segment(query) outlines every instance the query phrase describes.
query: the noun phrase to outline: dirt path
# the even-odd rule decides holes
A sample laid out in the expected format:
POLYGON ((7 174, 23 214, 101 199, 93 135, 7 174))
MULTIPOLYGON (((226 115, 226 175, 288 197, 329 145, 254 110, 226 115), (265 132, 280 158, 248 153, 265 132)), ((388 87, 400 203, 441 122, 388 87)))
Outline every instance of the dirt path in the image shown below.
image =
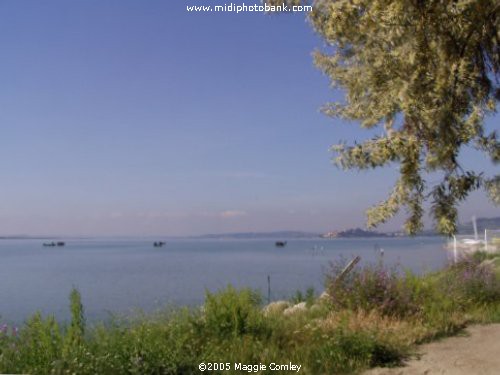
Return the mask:
POLYGON ((419 351, 422 355, 420 359, 413 359, 407 362, 406 366, 398 368, 388 369, 379 368, 368 371, 363 375, 417 375, 426 374, 431 375, 438 374, 461 375, 471 375, 500 374, 500 324, 491 324, 493 325, 475 326, 469 327, 463 335, 444 339, 440 341, 424 345, 419 348, 419 351))

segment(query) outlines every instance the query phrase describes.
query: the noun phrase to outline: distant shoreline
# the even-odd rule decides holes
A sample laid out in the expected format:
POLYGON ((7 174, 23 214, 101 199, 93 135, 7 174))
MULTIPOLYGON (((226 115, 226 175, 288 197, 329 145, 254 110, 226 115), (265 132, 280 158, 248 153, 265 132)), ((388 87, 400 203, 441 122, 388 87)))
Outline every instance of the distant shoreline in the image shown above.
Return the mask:
MULTIPOLYGON (((191 236, 164 236, 160 235, 142 236, 73 236, 65 236, 61 235, 55 236, 0 236, 0 240, 56 240, 60 239, 69 240, 125 240, 139 240, 150 241, 159 239, 166 240, 253 240, 274 240, 279 239, 292 240, 311 239, 325 240, 344 239, 361 239, 380 238, 384 239, 399 238, 411 238, 410 236, 402 234, 380 233, 369 235, 353 235, 347 236, 329 237, 319 233, 312 234, 300 233, 292 234, 294 233, 287 234, 280 232, 268 232, 256 233, 251 232, 247 233, 238 233, 210 234, 191 236)), ((426 237, 433 237, 440 236, 439 234, 423 233, 415 236, 415 238, 426 237)))

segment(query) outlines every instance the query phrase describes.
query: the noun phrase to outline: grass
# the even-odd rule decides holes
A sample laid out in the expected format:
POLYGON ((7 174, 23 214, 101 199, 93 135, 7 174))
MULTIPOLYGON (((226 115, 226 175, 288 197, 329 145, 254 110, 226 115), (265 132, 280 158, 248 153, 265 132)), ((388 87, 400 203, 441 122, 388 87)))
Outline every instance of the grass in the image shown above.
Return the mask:
POLYGON ((316 298, 313 290, 293 296, 293 303, 306 302, 306 307, 288 315, 281 309, 263 310, 261 295, 249 289, 237 290, 230 286, 216 293, 207 292, 205 304, 199 309, 180 309, 126 321, 88 326, 85 321, 84 310, 79 292, 75 288, 70 295, 71 322, 61 325, 53 317, 42 317, 38 312, 18 329, 0 325, 0 373, 55 374, 199 374, 198 365, 202 363, 230 363, 231 371, 205 371, 205 373, 249 373, 234 370, 234 363, 250 365, 264 364, 268 368, 258 373, 272 374, 269 363, 301 365, 301 374, 322 374, 355 373, 374 366, 395 366, 412 354, 417 344, 457 333, 470 323, 500 322, 500 278, 495 267, 496 257, 477 254, 439 272, 422 276, 377 264, 356 268, 340 283, 335 282, 340 266, 333 265, 326 278, 326 289, 330 297, 316 298))

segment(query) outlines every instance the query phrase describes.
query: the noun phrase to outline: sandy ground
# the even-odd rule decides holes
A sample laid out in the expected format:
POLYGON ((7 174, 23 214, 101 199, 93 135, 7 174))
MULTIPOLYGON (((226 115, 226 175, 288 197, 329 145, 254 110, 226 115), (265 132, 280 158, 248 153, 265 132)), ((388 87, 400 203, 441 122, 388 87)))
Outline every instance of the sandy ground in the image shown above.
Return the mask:
POLYGON ((475 326, 467 328, 464 334, 428 344, 419 347, 420 359, 413 359, 407 362, 404 367, 388 369, 380 368, 373 369, 364 373, 364 375, 412 375, 421 374, 476 375, 491 374, 500 375, 500 324, 491 324, 493 325, 475 326))

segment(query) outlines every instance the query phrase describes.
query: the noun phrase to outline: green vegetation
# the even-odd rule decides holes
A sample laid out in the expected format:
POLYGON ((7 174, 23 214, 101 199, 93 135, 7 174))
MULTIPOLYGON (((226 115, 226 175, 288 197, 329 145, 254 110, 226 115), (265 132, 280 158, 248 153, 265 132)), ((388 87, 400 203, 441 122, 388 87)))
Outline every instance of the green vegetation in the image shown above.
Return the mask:
POLYGON ((315 292, 314 287, 311 287, 307 288, 305 293, 304 294, 301 290, 297 290, 291 299, 291 302, 295 304, 302 303, 300 302, 305 302, 307 307, 308 306, 312 306, 314 304, 315 298, 315 292))
POLYGON ((0 327, 0 373, 67 374, 196 374, 200 363, 230 363, 232 370, 225 373, 244 373, 249 371, 234 371, 234 363, 250 364, 291 363, 301 365, 301 374, 351 373, 375 366, 393 366, 410 356, 417 344, 458 332, 469 323, 500 322, 500 277, 496 261, 500 258, 484 253, 478 253, 439 272, 422 276, 384 267, 381 263, 356 268, 338 283, 337 278, 341 266, 333 264, 326 278, 326 294, 316 298, 312 289, 296 295, 293 302, 308 301, 301 309, 285 308, 292 305, 286 301, 276 302, 264 308, 259 294, 249 289, 237 290, 230 286, 216 293, 207 293, 205 303, 201 308, 171 311, 120 322, 116 321, 92 326, 86 325, 79 291, 73 290, 70 295, 71 321, 61 325, 52 317, 43 318, 38 312, 18 330, 4 325, 0 327))

